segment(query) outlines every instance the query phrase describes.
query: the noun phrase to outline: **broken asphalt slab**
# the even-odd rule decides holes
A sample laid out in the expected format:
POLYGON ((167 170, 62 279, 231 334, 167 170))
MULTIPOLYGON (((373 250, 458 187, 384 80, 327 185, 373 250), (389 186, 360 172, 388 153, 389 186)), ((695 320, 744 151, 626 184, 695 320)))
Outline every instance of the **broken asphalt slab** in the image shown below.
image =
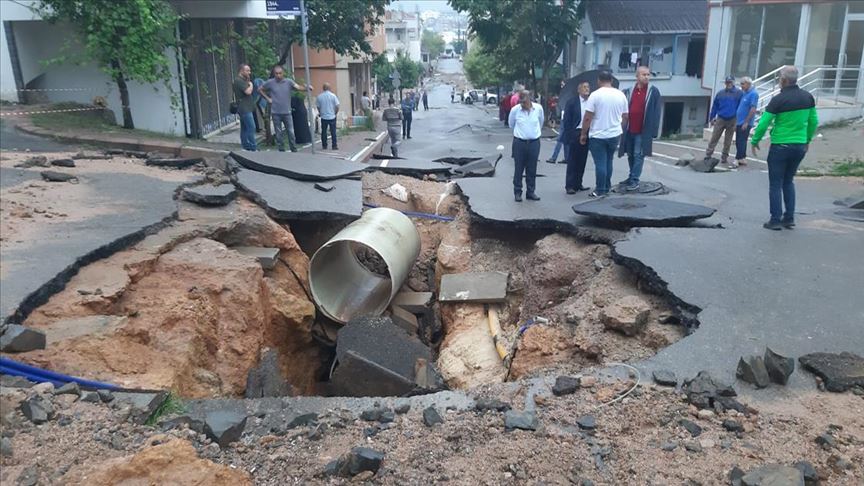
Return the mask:
POLYGON ((234 199, 236 195, 236 188, 231 184, 223 184, 216 186, 206 184, 195 186, 185 187, 182 192, 183 199, 203 206, 222 206, 226 205, 234 199))
POLYGON ((378 171, 390 174, 418 177, 428 174, 436 174, 445 175, 450 173, 452 166, 427 160, 419 159, 387 158, 383 159, 373 158, 367 162, 369 171, 378 171))
POLYGON ((296 152, 260 151, 252 152, 231 152, 231 156, 242 166, 250 170, 289 178, 301 181, 311 181, 316 182, 340 179, 363 171, 367 166, 363 164, 335 158, 325 155, 318 155, 296 152))
POLYGON ((855 386, 864 387, 864 359, 859 355, 847 352, 843 353, 828 353, 818 352, 800 356, 799 361, 804 368, 820 377, 823 381, 827 390, 834 392, 843 392, 855 386))
POLYGON ((319 221, 323 219, 355 219, 360 217, 362 212, 362 181, 343 179, 329 181, 328 184, 334 186, 333 191, 325 192, 315 189, 315 183, 297 180, 250 170, 240 170, 237 174, 237 186, 242 192, 267 210, 271 217, 281 220, 304 220, 319 221))
POLYGON ((135 243, 148 234, 157 231, 176 216, 176 204, 172 196, 183 182, 171 182, 136 174, 108 173, 89 173, 82 183, 88 187, 88 199, 81 203, 86 207, 97 207, 101 210, 70 221, 58 220, 51 224, 51 231, 24 246, 11 244, 0 247, 0 259, 3 263, 3 272, 0 278, 0 319, 11 322, 20 322, 36 307, 46 302, 50 296, 62 289, 81 267, 110 255, 135 243))
POLYGON ((638 226, 685 226, 699 219, 707 218, 713 215, 715 210, 709 207, 656 198, 606 197, 577 204, 572 207, 574 212, 611 225, 638 226))

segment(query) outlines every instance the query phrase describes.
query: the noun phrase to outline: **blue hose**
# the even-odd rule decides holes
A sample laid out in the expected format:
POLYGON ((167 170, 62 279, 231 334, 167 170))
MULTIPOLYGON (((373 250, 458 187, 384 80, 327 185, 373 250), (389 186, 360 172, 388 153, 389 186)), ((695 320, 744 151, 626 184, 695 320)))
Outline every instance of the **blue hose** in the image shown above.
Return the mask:
MULTIPOLYGON (((408 211, 399 211, 409 217, 415 217, 435 220, 447 222, 451 222, 455 220, 455 218, 447 216, 443 216, 427 213, 408 211)), ((370 208, 377 208, 381 206, 373 204, 368 203, 364 203, 362 206, 370 208)))
POLYGON ((50 382, 56 386, 60 386, 70 382, 77 382, 82 388, 91 389, 103 389, 115 391, 123 389, 115 385, 70 376, 28 365, 6 358, 0 357, 0 373, 9 375, 22 377, 35 382, 50 382))

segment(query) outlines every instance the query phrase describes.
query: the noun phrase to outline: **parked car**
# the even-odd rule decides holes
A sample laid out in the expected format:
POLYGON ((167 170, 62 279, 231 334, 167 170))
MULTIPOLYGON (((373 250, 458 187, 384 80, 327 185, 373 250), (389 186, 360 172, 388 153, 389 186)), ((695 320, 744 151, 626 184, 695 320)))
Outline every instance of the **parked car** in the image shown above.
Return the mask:
POLYGON ((497 95, 493 92, 487 91, 486 94, 486 103, 489 104, 493 104, 497 105, 498 103, 498 99, 497 95))

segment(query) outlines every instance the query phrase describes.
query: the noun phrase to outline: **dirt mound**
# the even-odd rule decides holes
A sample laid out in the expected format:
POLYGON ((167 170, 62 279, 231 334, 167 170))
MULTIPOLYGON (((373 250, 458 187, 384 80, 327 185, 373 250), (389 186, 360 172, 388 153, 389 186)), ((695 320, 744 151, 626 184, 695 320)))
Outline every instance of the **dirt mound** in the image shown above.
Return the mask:
POLYGON ((64 290, 31 315, 26 324, 44 330, 49 337, 48 349, 15 356, 23 361, 63 373, 94 378, 131 387, 170 389, 185 397, 241 396, 246 386, 247 371, 258 363, 261 348, 274 348, 279 352, 282 375, 301 394, 313 393, 321 358, 310 333, 316 311, 306 291, 308 260, 287 229, 269 219, 259 207, 240 202, 223 210, 190 210, 185 220, 127 250, 83 269, 64 290), (236 252, 226 245, 279 247, 281 257, 274 268, 265 272, 255 258, 236 252), (86 333, 74 330, 84 322, 98 321, 86 333), (99 326, 100 319, 109 324, 99 326))
POLYGON ((101 463, 78 466, 69 471, 63 479, 66 484, 90 484, 101 485, 134 484, 191 485, 224 486, 252 485, 250 475, 243 471, 198 458, 195 448, 187 441, 176 439, 166 443, 146 448, 131 456, 107 460, 101 463))

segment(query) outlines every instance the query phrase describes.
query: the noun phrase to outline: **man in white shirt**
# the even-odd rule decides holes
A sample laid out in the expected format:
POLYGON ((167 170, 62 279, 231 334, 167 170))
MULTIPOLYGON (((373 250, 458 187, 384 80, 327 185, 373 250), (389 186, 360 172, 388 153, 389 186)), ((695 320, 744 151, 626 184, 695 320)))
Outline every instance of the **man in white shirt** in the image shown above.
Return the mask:
POLYGON ((516 202, 522 202, 522 181, 524 172, 526 183, 526 199, 539 202, 540 198, 535 193, 535 186, 537 163, 539 157, 541 130, 545 118, 542 106, 532 102, 530 91, 524 90, 519 95, 519 103, 511 109, 508 119, 509 126, 513 128, 513 138, 512 151, 515 164, 515 169, 513 181, 515 198, 516 202))
POLYGON ((628 101, 625 95, 619 90, 612 87, 612 74, 607 71, 601 71, 598 76, 598 82, 599 88, 591 94, 585 104, 586 112, 582 124, 580 143, 587 144, 595 164, 596 174, 596 188, 589 196, 596 197, 605 196, 611 189, 611 182, 613 167, 613 161, 620 137, 623 132, 623 126, 628 120, 628 101))
POLYGON ((316 103, 321 121, 321 129, 322 149, 327 150, 328 138, 327 134, 328 128, 332 136, 332 150, 338 150, 337 136, 336 131, 336 119, 340 104, 337 96, 331 92, 330 83, 323 83, 323 91, 316 99, 316 103))

